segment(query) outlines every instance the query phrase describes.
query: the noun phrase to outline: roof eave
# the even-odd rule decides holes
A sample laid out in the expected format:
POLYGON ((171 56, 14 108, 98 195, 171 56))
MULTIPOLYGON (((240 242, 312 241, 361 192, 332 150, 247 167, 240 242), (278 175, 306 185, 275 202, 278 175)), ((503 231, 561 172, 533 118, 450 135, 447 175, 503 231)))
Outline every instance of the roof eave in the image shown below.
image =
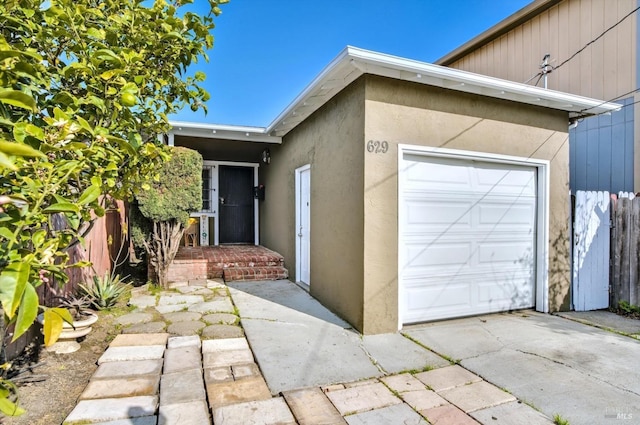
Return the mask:
POLYGON ((392 78, 496 98, 565 111, 572 118, 609 112, 619 109, 622 105, 541 88, 450 68, 348 46, 326 67, 266 129, 267 134, 283 136, 293 129, 338 92, 364 73, 392 78))
POLYGON ((266 127, 242 126, 198 123, 194 122, 176 121, 170 121, 169 123, 172 127, 169 133, 180 136, 207 138, 212 138, 228 140, 269 143, 281 144, 283 138, 267 134, 266 127))
POLYGON ((282 137, 292 130, 347 86, 364 74, 368 74, 391 78, 515 102, 564 111, 572 118, 594 115, 610 112, 620 109, 621 105, 510 81, 395 56, 347 46, 340 54, 321 71, 318 75, 267 127, 251 127, 193 123, 173 121, 171 133, 178 135, 271 143, 282 143, 282 137))

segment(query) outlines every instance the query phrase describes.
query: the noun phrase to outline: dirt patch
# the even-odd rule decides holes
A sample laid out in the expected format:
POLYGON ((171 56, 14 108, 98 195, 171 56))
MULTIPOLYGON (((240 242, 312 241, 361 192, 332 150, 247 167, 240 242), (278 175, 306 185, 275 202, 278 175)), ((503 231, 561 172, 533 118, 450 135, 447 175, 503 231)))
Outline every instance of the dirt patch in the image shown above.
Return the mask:
MULTIPOLYGON (((31 378, 46 377, 44 381, 29 383, 19 383, 19 405, 28 411, 23 415, 19 417, 0 418, 0 423, 4 424, 29 425, 44 425, 61 424, 75 406, 79 397, 97 367, 97 361, 114 337, 120 332, 115 323, 115 314, 106 312, 99 312, 99 321, 93 325, 93 330, 81 343, 81 348, 76 352, 68 354, 56 354, 41 350, 30 363, 19 365, 19 370, 23 372, 17 379, 23 378, 27 380, 31 378)), ((17 365, 27 360, 21 357, 13 362, 17 365)))

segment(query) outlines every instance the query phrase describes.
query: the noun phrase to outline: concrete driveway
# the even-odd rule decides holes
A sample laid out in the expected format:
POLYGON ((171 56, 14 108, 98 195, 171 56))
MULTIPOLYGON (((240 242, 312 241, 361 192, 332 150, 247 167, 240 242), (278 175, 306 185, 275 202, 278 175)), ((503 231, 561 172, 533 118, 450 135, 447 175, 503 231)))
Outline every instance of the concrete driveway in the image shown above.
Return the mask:
POLYGON ((507 390, 519 399, 532 405, 550 417, 559 414, 573 424, 599 424, 640 423, 640 342, 632 338, 559 317, 527 311, 510 314, 496 314, 406 327, 402 332, 439 354, 458 361, 462 366, 497 386, 507 390))

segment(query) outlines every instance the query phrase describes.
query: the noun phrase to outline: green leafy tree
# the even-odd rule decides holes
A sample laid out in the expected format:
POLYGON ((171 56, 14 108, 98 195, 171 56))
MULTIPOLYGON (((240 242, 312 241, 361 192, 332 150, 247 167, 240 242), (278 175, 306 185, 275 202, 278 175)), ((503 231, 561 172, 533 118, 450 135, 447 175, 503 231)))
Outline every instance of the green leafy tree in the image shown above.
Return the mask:
MULTIPOLYGON (((14 340, 29 329, 40 309, 45 311, 45 344, 55 343, 64 321, 72 320, 66 310, 40 306, 35 288, 53 278, 63 284, 67 279, 64 269, 68 267, 85 267, 86 263, 68 264, 68 250, 73 244, 81 243, 96 216, 104 215, 103 194, 126 200, 137 191, 148 187, 148 182, 168 155, 156 137, 168 129, 168 115, 187 105, 196 110, 203 107, 208 95, 199 85, 205 74, 186 75, 187 67, 201 58, 207 59, 205 51, 213 45, 212 29, 214 16, 220 13, 217 1, 209 0, 209 10, 201 16, 185 10, 190 0, 157 0, 152 3, 139 0, 5 0, 0 3, 0 300, 5 324, 15 324, 14 340)), ((0 379, 0 412, 10 415, 22 412, 10 399, 13 388, 9 382, 0 379)))
POLYGON ((171 151, 171 159, 163 165, 158 181, 151 182, 151 188, 137 194, 132 223, 132 235, 134 243, 138 246, 143 248, 147 256, 149 266, 157 277, 160 285, 166 288, 168 284, 167 275, 168 269, 176 254, 189 219, 189 213, 200 210, 202 203, 202 173, 203 161, 201 155, 197 152, 183 147, 173 147, 171 151))

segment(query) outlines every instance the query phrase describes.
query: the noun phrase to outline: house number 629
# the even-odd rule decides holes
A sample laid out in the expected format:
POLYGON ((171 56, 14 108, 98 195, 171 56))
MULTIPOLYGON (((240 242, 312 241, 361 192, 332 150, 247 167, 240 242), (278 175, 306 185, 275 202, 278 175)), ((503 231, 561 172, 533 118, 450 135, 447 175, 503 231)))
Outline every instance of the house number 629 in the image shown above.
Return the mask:
POLYGON ((370 153, 387 153, 388 149, 389 149, 389 145, 387 141, 375 141, 371 140, 367 142, 367 151, 370 153))

